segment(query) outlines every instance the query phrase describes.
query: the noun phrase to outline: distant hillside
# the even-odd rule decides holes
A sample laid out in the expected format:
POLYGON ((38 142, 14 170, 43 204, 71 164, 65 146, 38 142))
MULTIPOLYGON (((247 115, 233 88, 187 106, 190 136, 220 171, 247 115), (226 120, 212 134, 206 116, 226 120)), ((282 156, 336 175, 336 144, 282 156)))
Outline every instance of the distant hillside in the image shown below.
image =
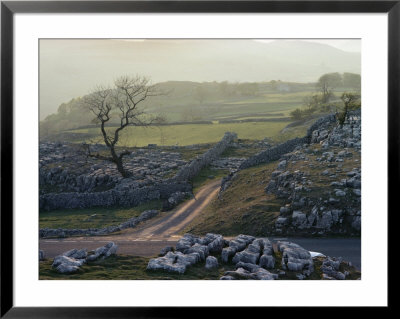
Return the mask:
POLYGON ((233 82, 267 82, 273 80, 279 80, 289 82, 311 82, 319 78, 322 74, 332 72, 341 72, 361 73, 361 53, 346 52, 325 44, 302 41, 275 41, 268 43, 249 40, 148 40, 144 41, 110 40, 92 40, 88 41, 70 40, 40 41, 40 118, 43 119, 48 115, 55 112, 61 103, 85 94, 99 84, 110 84, 116 77, 126 74, 141 74, 149 76, 156 82, 164 82, 176 79, 198 82, 226 81, 233 82))
MULTIPOLYGON (((158 91, 165 94, 150 97, 141 103, 140 107, 147 114, 160 115, 166 120, 163 125, 180 124, 211 124, 276 121, 291 121, 290 112, 297 108, 304 107, 304 100, 317 91, 316 83, 302 83, 277 81, 273 80, 268 82, 246 82, 240 83, 218 82, 169 81, 156 84, 158 91)), ((93 127, 94 115, 82 105, 80 96, 66 103, 62 103, 58 108, 56 113, 48 116, 40 122, 40 137, 53 140, 55 136, 64 131, 93 127)), ((334 90, 333 100, 338 99, 343 91, 352 91, 357 89, 352 82, 343 80, 341 85, 334 90)), ((119 114, 112 114, 111 119, 106 126, 119 125, 119 114)), ((64 133, 56 138, 66 138, 64 133)))

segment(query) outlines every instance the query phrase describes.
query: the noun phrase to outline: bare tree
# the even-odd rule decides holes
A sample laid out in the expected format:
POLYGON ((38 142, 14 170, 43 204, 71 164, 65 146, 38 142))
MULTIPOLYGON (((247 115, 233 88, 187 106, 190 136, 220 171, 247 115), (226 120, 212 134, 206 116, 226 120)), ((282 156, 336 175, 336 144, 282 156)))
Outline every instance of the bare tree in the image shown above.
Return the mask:
POLYGON ((83 99, 84 104, 95 116, 95 122, 99 124, 102 136, 105 144, 108 148, 111 156, 105 156, 98 154, 92 154, 89 148, 88 155, 94 157, 115 163, 120 174, 124 177, 128 177, 132 174, 123 168, 123 157, 132 153, 126 150, 118 154, 116 150, 116 146, 119 140, 121 131, 128 126, 148 126, 158 121, 159 117, 155 116, 151 116, 144 111, 142 104, 147 98, 164 94, 158 91, 154 85, 150 85, 150 81, 147 77, 139 76, 131 77, 127 76, 123 76, 114 81, 114 88, 109 88, 99 87, 83 99), (110 127, 106 129, 106 124, 110 121, 112 117, 118 117, 118 127, 110 127))
POLYGON ((317 88, 322 92, 323 98, 322 102, 325 103, 329 102, 333 95, 333 89, 342 85, 342 78, 340 74, 338 73, 329 73, 321 76, 318 80, 317 84, 317 88))
POLYGON ((353 109, 357 109, 357 108, 361 107, 361 103, 360 99, 361 97, 358 93, 354 93, 344 92, 341 97, 344 107, 343 106, 343 111, 340 113, 336 112, 340 126, 344 126, 343 125, 347 117, 349 111, 353 109))

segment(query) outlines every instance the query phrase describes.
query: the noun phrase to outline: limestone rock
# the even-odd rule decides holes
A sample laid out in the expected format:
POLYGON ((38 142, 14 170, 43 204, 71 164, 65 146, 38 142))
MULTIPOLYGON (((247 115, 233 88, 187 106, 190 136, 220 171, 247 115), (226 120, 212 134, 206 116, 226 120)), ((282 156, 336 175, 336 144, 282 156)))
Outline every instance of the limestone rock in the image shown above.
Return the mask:
POLYGON ((314 271, 313 262, 310 252, 296 244, 288 242, 277 242, 278 248, 282 253, 282 261, 281 263, 284 270, 288 269, 288 270, 296 272, 301 272, 308 276, 314 271))
POLYGON ((86 260, 89 261, 94 261, 102 257, 103 259, 108 257, 112 255, 115 255, 118 248, 118 246, 112 242, 110 242, 103 246, 98 248, 93 251, 91 251, 91 254, 87 256, 86 260))
POLYGON ((167 246, 163 248, 162 248, 159 255, 162 256, 166 255, 168 252, 173 251, 173 247, 171 246, 167 246))
POLYGON ((340 258, 332 258, 328 256, 324 260, 322 264, 321 269, 323 273, 324 279, 331 279, 329 280, 335 279, 340 280, 344 280, 346 276, 345 274, 339 271, 340 263, 341 265, 342 259, 340 258))
POLYGON ((213 256, 208 256, 206 260, 206 264, 205 267, 207 269, 213 269, 218 268, 218 262, 217 258, 216 258, 213 256))

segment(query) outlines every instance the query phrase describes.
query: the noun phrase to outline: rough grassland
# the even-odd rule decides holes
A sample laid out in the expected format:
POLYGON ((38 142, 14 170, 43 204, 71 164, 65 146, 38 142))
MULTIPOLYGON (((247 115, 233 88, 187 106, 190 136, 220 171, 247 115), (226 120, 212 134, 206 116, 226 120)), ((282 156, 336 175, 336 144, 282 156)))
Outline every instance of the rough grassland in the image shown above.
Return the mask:
POLYGON ((241 233, 254 235, 258 236, 267 234, 271 224, 279 214, 281 203, 272 196, 267 196, 264 192, 264 188, 268 182, 270 174, 276 167, 276 162, 251 168, 239 172, 234 182, 223 194, 221 199, 216 199, 207 207, 202 215, 197 218, 183 231, 201 235, 211 232, 220 233, 224 235, 236 235, 241 233))
MULTIPOLYGON (((205 235, 208 231, 232 236, 242 233, 257 236, 268 236, 279 214, 280 207, 285 204, 284 199, 277 199, 274 194, 266 194, 264 190, 270 180, 271 173, 277 168, 278 161, 250 168, 239 172, 229 188, 223 193, 221 198, 211 202, 202 215, 195 219, 184 231, 199 235, 205 235)), ((325 198, 337 187, 329 185, 333 182, 347 177, 345 173, 360 165, 360 154, 351 149, 347 150, 353 154, 350 158, 344 158, 344 162, 328 164, 314 160, 324 152, 318 144, 310 146, 309 161, 299 161, 289 164, 287 169, 292 172, 298 170, 305 172, 309 179, 313 181, 311 192, 303 194, 316 201, 321 198, 325 198), (320 174, 328 168, 336 174, 334 178, 320 174)), ((351 204, 357 197, 351 193, 340 199, 340 204, 344 207, 351 204)), ((331 148, 330 151, 340 152, 343 148, 331 148)))
POLYGON ((51 267, 52 260, 46 260, 39 263, 39 279, 44 280, 52 279, 57 280, 67 279, 78 280, 146 280, 152 279, 155 280, 195 280, 201 279, 205 280, 210 279, 218 280, 223 275, 225 271, 234 269, 234 264, 222 265, 219 259, 220 267, 214 270, 206 270, 204 261, 188 268, 185 274, 182 275, 160 271, 145 271, 150 258, 144 257, 121 255, 117 255, 104 260, 93 262, 83 265, 77 273, 73 274, 60 274, 51 267))
POLYGON ((161 209, 162 205, 161 201, 153 201, 131 208, 105 207, 82 209, 71 209, 48 211, 39 212, 39 224, 40 228, 63 228, 67 229, 82 228, 100 228, 113 225, 116 225, 133 217, 139 216, 141 212, 150 209, 161 209))
MULTIPOLYGON (((104 260, 89 263, 81 267, 76 274, 61 274, 51 268, 52 260, 48 259, 39 263, 39 279, 42 280, 218 280, 227 270, 235 270, 235 265, 231 263, 227 264, 222 263, 220 257, 218 257, 219 267, 218 269, 209 270, 205 269, 205 262, 201 262, 188 268, 185 274, 177 274, 160 271, 147 271, 146 268, 150 258, 124 255, 117 255, 104 260)), ((322 262, 322 258, 315 258, 314 263, 315 272, 305 280, 319 280, 323 277, 320 269, 322 262)), ((354 280, 360 278, 361 273, 354 268, 341 264, 340 271, 348 271, 349 275, 345 280, 354 280)), ((292 280, 296 279, 295 273, 287 271, 285 276, 278 278, 281 280, 292 280)), ((276 256, 276 269, 281 268, 280 264, 281 260, 280 256, 276 256)))
POLYGON ((194 178, 192 182, 193 188, 193 192, 196 193, 201 187, 205 185, 209 182, 216 179, 221 179, 229 173, 228 170, 215 169, 211 168, 213 167, 207 166, 200 171, 198 175, 194 178))

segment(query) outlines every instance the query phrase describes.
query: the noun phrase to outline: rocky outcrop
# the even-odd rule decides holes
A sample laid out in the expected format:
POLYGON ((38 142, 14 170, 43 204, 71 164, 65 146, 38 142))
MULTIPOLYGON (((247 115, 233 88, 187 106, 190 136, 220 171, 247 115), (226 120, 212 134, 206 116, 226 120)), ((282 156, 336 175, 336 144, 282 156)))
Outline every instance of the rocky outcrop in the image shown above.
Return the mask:
MULTIPOLYGON (((66 143, 60 143, 42 142, 39 146, 39 179, 41 195, 57 190, 57 192, 76 192, 80 193, 100 191, 106 189, 112 189, 117 185, 123 181, 123 179, 113 163, 87 156, 87 149, 90 148, 92 154, 100 153, 109 151, 105 145, 96 144, 92 145, 85 144, 81 145, 66 143)), ((166 177, 187 163, 182 159, 180 153, 160 149, 143 148, 133 150, 130 155, 124 157, 124 168, 133 174, 132 179, 144 184, 157 182, 161 182, 166 177)))
POLYGON ((314 271, 313 262, 310 252, 296 244, 288 242, 278 242, 277 245, 279 250, 282 254, 282 269, 291 271, 296 272, 300 272, 307 276, 308 276, 314 271))
POLYGON ((266 194, 274 194, 277 198, 284 199, 286 203, 280 210, 280 216, 276 219, 275 226, 276 232, 282 234, 313 234, 322 235, 332 233, 355 235, 359 235, 361 230, 361 197, 360 140, 361 118, 359 112, 351 112, 343 126, 337 125, 332 127, 330 122, 321 122, 311 134, 311 144, 298 147, 293 151, 281 157, 277 169, 271 174, 271 178, 265 188, 266 194), (313 144, 321 145, 315 148, 313 144), (316 191, 319 196, 313 196, 316 191), (313 186, 318 183, 318 187, 313 186))
POLYGON ((104 259, 116 254, 118 246, 113 243, 114 242, 109 242, 104 246, 96 249, 88 253, 86 249, 73 249, 55 257, 51 266, 56 269, 57 272, 64 274, 68 274, 77 272, 82 265, 88 262, 97 260, 101 258, 104 259))
POLYGON ((171 246, 165 246, 165 247, 161 249, 159 255, 160 257, 165 256, 168 252, 173 251, 174 251, 174 248, 171 246))
POLYGON ((110 242, 105 245, 106 246, 100 247, 91 252, 86 258, 87 261, 94 261, 99 259, 100 258, 104 259, 105 258, 109 257, 116 254, 118 247, 117 245, 112 242, 110 242))
POLYGON ((279 278, 286 279, 309 279, 313 274, 315 278, 314 258, 319 258, 323 260, 322 267, 317 271, 321 274, 319 279, 346 279, 346 275, 338 270, 344 263, 341 258, 331 258, 315 252, 311 253, 295 243, 280 241, 271 242, 268 238, 257 238, 246 235, 240 235, 231 240, 227 240, 217 234, 208 234, 203 238, 186 233, 177 243, 175 252, 169 249, 165 256, 150 259, 147 266, 147 271, 163 271, 180 274, 185 274, 187 268, 199 263, 204 263, 204 267, 209 270, 217 269, 222 265, 229 268, 220 279, 225 280, 274 280, 279 278), (213 251, 213 247, 219 248, 213 251))
POLYGON ((342 262, 342 258, 334 258, 328 257, 323 261, 321 269, 323 273, 323 279, 328 280, 336 279, 337 280, 344 280, 346 277, 346 273, 343 273, 339 271, 340 266, 342 262))
POLYGON ((229 261, 230 257, 233 257, 237 252, 241 252, 242 251, 246 248, 248 244, 252 243, 255 238, 256 237, 245 235, 239 235, 234 239, 230 241, 229 240, 228 247, 222 249, 221 257, 222 261, 226 263, 229 261))
POLYGON ((212 256, 208 256, 206 259, 206 261, 205 268, 209 270, 212 269, 218 268, 218 261, 216 257, 212 256))
MULTIPOLYGON (((192 186, 188 181, 197 175, 202 168, 215 161, 236 138, 236 134, 227 132, 221 140, 206 152, 189 163, 181 160, 179 153, 140 149, 132 152, 130 156, 124 157, 124 166, 127 171, 131 172, 133 176, 129 178, 122 178, 116 170, 113 164, 105 161, 99 162, 85 156, 83 150, 76 145, 56 143, 41 143, 40 148, 40 187, 39 208, 45 210, 119 206, 120 207, 133 207, 152 200, 163 199, 166 210, 171 209, 192 192, 192 186), (163 177, 178 169, 178 171, 173 178, 165 179, 163 177)), ((92 152, 108 150, 103 146, 91 144, 92 152)))
POLYGON ((164 257, 160 257, 152 259, 148 262, 147 270, 161 270, 169 272, 174 272, 179 274, 183 274, 188 266, 193 265, 200 261, 200 255, 197 253, 192 253, 184 254, 178 251, 177 252, 173 252, 169 251, 164 257))
MULTIPOLYGON (((270 147, 243 161, 242 162, 236 171, 231 171, 230 174, 222 179, 220 191, 217 197, 221 198, 223 193, 231 184, 235 177, 237 172, 244 169, 258 165, 263 164, 269 163, 280 159, 284 155, 291 152, 297 148, 303 145, 308 144, 312 141, 314 131, 322 126, 326 125, 330 125, 336 121, 336 116, 333 114, 331 114, 326 116, 319 119, 309 127, 305 136, 301 138, 297 138, 291 139, 283 143, 270 147)), ((279 169, 283 169, 285 165, 284 160, 280 164, 279 169)))
POLYGON ((206 263, 206 267, 214 268, 215 264, 215 260, 208 255, 211 253, 220 253, 225 245, 225 241, 222 235, 209 233, 203 238, 190 234, 186 234, 180 239, 176 245, 176 251, 174 252, 170 251, 163 257, 154 258, 149 261, 147 269, 150 270, 165 270, 169 272, 184 273, 187 267, 202 261, 209 260, 206 263))

